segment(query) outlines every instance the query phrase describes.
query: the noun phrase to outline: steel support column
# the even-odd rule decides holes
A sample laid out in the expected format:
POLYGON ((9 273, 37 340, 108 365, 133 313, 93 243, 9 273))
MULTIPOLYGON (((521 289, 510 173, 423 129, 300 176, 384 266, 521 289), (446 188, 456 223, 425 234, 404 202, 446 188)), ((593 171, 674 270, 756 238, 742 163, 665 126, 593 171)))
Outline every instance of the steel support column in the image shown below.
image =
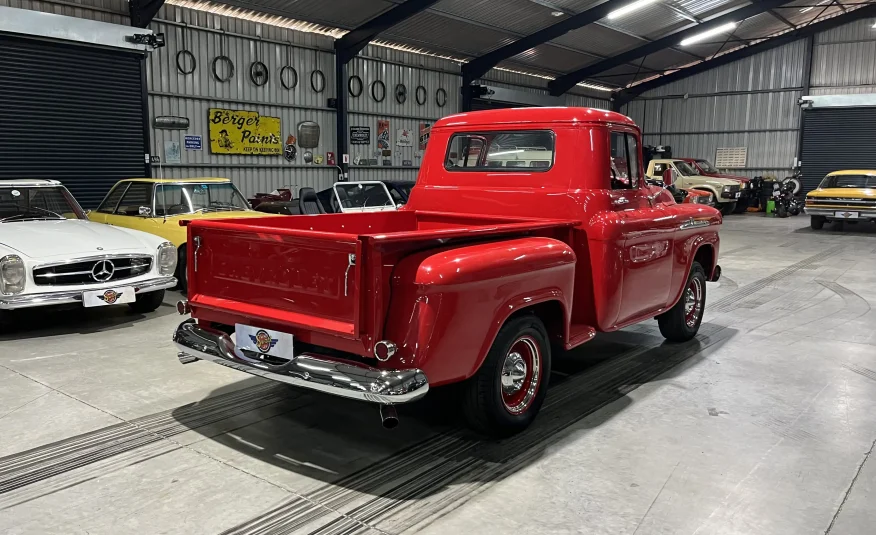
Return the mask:
MULTIPOLYGON (((803 80, 801 96, 808 96, 810 89, 812 73, 812 59, 814 47, 814 35, 809 35, 806 39, 804 51, 803 80)), ((802 159, 804 120, 805 110, 801 107, 799 111, 800 115, 799 124, 797 150, 797 158, 798 166, 802 159)))

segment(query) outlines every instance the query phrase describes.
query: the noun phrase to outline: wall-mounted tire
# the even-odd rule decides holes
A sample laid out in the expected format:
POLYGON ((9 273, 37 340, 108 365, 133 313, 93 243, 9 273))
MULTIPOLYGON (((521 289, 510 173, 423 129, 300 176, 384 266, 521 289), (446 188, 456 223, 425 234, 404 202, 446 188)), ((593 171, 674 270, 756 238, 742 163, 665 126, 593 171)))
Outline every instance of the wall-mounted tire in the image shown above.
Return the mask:
POLYGON ((704 314, 706 299, 706 277, 703 267, 695 261, 692 266, 682 294, 678 301, 671 309, 657 317, 660 332, 668 341, 677 343, 689 341, 697 334, 704 314))
POLYGON ((136 301, 128 304, 132 311, 139 313, 145 313, 152 312, 159 308, 163 302, 165 295, 165 290, 160 290, 136 295, 136 301))
POLYGON ((510 436, 527 428, 535 418, 545 398, 551 370, 551 346, 543 323, 537 316, 527 314, 510 319, 501 328, 485 360, 477 373, 462 385, 464 414, 470 426, 476 431, 487 436, 498 437, 510 436))

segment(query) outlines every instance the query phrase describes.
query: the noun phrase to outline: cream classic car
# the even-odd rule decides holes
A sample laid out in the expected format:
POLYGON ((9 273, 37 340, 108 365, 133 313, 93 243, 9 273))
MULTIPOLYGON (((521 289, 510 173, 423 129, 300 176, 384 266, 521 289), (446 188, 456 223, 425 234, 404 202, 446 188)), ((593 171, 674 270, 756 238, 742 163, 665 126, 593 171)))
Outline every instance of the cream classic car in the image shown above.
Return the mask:
POLYGON ((42 180, 0 180, 0 314, 12 309, 62 304, 78 304, 85 307, 97 307, 125 304, 137 312, 149 312, 161 305, 165 289, 175 286, 176 248, 164 239, 143 232, 89 222, 85 213, 66 188, 56 181, 42 180))

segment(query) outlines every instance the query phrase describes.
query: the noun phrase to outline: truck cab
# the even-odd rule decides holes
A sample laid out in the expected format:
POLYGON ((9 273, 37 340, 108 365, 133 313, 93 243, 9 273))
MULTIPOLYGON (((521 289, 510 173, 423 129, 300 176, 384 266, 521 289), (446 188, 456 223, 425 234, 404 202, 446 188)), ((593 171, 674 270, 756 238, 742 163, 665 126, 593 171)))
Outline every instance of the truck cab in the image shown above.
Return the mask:
POLYGON ((627 116, 590 108, 529 108, 484 111, 447 116, 435 123, 415 187, 406 205, 397 211, 219 221, 193 221, 189 226, 189 300, 178 307, 191 315, 173 334, 181 362, 209 361, 270 379, 381 405, 385 422, 395 422, 392 406, 418 399, 437 386, 460 383, 462 409, 472 427, 488 435, 507 435, 521 430, 531 423, 545 397, 552 353, 577 347, 602 333, 655 317, 666 339, 683 343, 697 334, 705 305, 706 281, 717 280, 720 213, 710 206, 661 200, 644 179, 640 130, 627 116))
POLYGON ((683 189, 692 189, 704 191, 711 193, 715 199, 716 207, 725 215, 733 214, 741 194, 741 186, 739 181, 725 178, 705 176, 700 174, 696 169, 683 159, 653 159, 648 163, 647 176, 652 179, 659 180, 667 169, 673 170, 677 173, 678 179, 677 186, 683 189))

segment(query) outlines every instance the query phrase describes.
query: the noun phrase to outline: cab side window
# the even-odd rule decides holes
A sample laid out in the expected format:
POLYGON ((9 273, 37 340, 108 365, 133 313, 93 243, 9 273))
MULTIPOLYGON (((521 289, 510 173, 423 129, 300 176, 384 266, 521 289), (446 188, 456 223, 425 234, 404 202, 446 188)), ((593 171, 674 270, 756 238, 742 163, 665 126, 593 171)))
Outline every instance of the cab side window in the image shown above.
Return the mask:
POLYGON ((612 189, 632 189, 638 187, 639 183, 639 169, 637 143, 635 137, 631 134, 620 132, 611 132, 610 168, 612 189))
POLYGON ((140 207, 147 207, 151 209, 152 205, 152 183, 135 182, 131 184, 123 196, 115 213, 122 215, 136 216, 140 215, 140 207))
POLYGON ((103 213, 112 214, 129 185, 129 183, 120 183, 115 186, 97 209, 97 212, 103 213))

